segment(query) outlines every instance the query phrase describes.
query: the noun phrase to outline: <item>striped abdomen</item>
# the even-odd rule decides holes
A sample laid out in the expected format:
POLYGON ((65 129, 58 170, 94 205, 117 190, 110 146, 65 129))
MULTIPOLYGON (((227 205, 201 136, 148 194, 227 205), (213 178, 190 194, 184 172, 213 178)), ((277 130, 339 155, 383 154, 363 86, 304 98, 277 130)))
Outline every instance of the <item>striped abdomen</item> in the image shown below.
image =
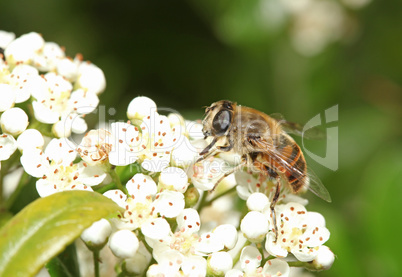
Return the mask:
POLYGON ((259 166, 261 170, 271 177, 276 178, 279 173, 287 179, 289 186, 293 193, 297 193, 305 184, 307 180, 307 168, 304 156, 300 148, 294 140, 290 136, 285 133, 281 133, 275 140, 274 138, 275 143, 274 150, 272 150, 267 153, 257 153, 259 154, 257 159, 261 161, 264 166, 264 170, 259 166))

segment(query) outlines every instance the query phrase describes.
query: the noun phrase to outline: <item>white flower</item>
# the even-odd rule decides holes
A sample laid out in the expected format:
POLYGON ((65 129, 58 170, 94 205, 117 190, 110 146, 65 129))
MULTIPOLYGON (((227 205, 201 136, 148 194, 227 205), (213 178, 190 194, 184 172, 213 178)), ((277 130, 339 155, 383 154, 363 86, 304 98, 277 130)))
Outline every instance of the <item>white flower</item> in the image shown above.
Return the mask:
POLYGON ((72 131, 76 133, 84 133, 87 127, 84 120, 82 118, 83 115, 90 113, 97 107, 99 100, 95 93, 79 89, 73 90, 72 84, 61 76, 53 72, 49 72, 40 78, 44 83, 45 87, 43 89, 42 84, 40 89, 34 90, 30 93, 37 100, 32 102, 34 110, 35 118, 42 123, 51 124, 57 124, 54 129, 55 134, 61 137, 69 136, 72 131))
POLYGON ((127 182, 126 187, 130 195, 131 195, 137 198, 141 198, 143 199, 147 197, 148 196, 155 196, 157 192, 157 189, 155 181, 149 176, 141 173, 137 173, 127 182))
POLYGON ((175 191, 171 191, 165 190, 160 193, 156 196, 155 203, 155 211, 159 213, 162 216, 169 217, 167 218, 172 218, 178 216, 182 210, 183 210, 185 205, 184 198, 183 194, 175 191))
POLYGON ((226 170, 225 167, 225 163, 222 159, 216 158, 207 159, 193 165, 192 170, 189 171, 190 176, 193 184, 197 188, 204 191, 213 189, 217 182, 224 174, 226 170))
POLYGON ((236 181, 238 185, 237 185, 236 189, 240 198, 244 200, 247 200, 249 196, 255 192, 259 192, 264 194, 268 196, 270 192, 274 185, 270 180, 265 178, 265 179, 261 178, 257 179, 252 175, 246 172, 242 171, 237 171, 235 174, 236 181))
POLYGON ((249 210, 254 211, 263 212, 267 207, 270 204, 269 201, 268 197, 264 194, 263 193, 255 192, 250 195, 247 200, 247 206, 249 210))
POLYGON ((0 84, 0 112, 3 112, 13 107, 15 102, 16 96, 16 94, 11 85, 7 84, 0 84))
MULTIPOLYGON (((155 211, 155 207, 153 201, 152 196, 149 192, 148 186, 154 187, 156 192, 156 184, 153 182, 147 181, 147 183, 142 185, 138 183, 139 187, 138 190, 134 190, 135 186, 127 186, 128 193, 131 197, 126 197, 120 190, 107 191, 104 195, 112 199, 119 205, 125 209, 122 217, 118 220, 113 222, 118 229, 127 229, 134 230, 142 227, 145 223, 154 219, 158 216, 155 211)), ((128 181, 128 184, 131 183, 134 178, 128 181)))
POLYGON ((56 123, 59 119, 62 113, 66 111, 72 111, 72 108, 69 104, 69 99, 71 95, 72 87, 71 83, 66 80, 61 76, 54 74, 56 73, 51 72, 44 75, 44 79, 46 82, 47 90, 41 90, 33 91, 32 96, 37 100, 32 103, 34 108, 35 116, 39 121, 47 124, 56 123))
POLYGON ((25 34, 9 43, 4 52, 5 57, 7 61, 10 65, 14 65, 20 63, 28 64, 32 62, 34 57, 43 47, 45 42, 41 36, 38 33, 33 32, 25 34))
POLYGON ((19 108, 13 108, 6 110, 1 116, 1 127, 3 131, 10 134, 14 136, 16 136, 22 133, 27 127, 29 123, 27 114, 21 109, 19 108))
POLYGON ((64 58, 65 54, 63 50, 57 43, 51 42, 45 42, 43 47, 39 53, 33 57, 33 65, 41 71, 51 71, 55 70, 58 60, 64 58))
POLYGON ((298 52, 307 56, 315 55, 320 52, 330 43, 339 39, 342 35, 344 26, 345 16, 343 9, 338 2, 330 1, 308 1, 308 4, 295 15, 292 33, 292 41, 295 48, 298 52))
POLYGON ((139 152, 143 149, 141 145, 142 141, 141 133, 139 132, 138 128, 128 123, 118 122, 111 124, 111 131, 113 140, 111 144, 112 148, 109 154, 109 160, 111 164, 120 166, 134 163, 138 158, 139 152))
POLYGON ((146 276, 149 277, 158 277, 162 276, 167 277, 182 277, 182 274, 178 271, 180 266, 176 264, 178 263, 172 263, 169 261, 162 263, 162 261, 158 264, 154 264, 149 267, 146 276))
POLYGON ((270 276, 274 277, 278 276, 284 277, 288 277, 290 270, 289 265, 285 261, 278 259, 269 260, 265 263, 263 267, 260 266, 262 259, 261 253, 253 246, 245 246, 242 251, 239 262, 242 270, 234 269, 228 271, 225 276, 227 277, 250 276, 270 276))
POLYGON ((119 230, 111 235, 109 241, 109 246, 115 256, 116 256, 123 259, 132 258, 134 257, 139 247, 139 241, 136 235, 132 232, 128 230, 119 230))
POLYGON ((143 96, 140 96, 135 98, 129 103, 127 111, 127 117, 132 120, 137 119, 141 120, 145 117, 148 116, 154 112, 156 112, 157 107, 156 106, 155 102, 151 99, 147 97, 143 96))
POLYGON ((200 257, 210 253, 216 252, 221 250, 225 247, 219 237, 212 232, 205 233, 199 237, 198 232, 200 228, 200 219, 197 211, 193 209, 185 209, 181 214, 177 216, 178 231, 173 234, 170 232, 168 236, 160 239, 152 239, 148 238, 147 240, 153 248, 153 255, 158 264, 158 269, 169 268, 174 272, 178 272, 180 268, 185 273, 196 276, 204 276, 206 271, 206 262, 204 258, 200 257))
POLYGON ((77 151, 80 155, 82 159, 90 165, 98 165, 104 163, 108 161, 109 153, 112 148, 111 140, 112 141, 111 133, 104 129, 99 129, 97 130, 91 130, 85 135, 77 149, 77 151))
POLYGON ((159 184, 160 188, 165 188, 165 189, 177 191, 183 193, 186 191, 189 184, 187 175, 183 169, 176 167, 168 167, 164 169, 161 172, 159 179, 159 184))
POLYGON ((206 276, 207 272, 206 270, 207 264, 206 260, 204 258, 195 256, 186 258, 185 260, 181 260, 180 255, 174 255, 178 253, 172 251, 168 251, 166 256, 158 259, 158 264, 151 265, 147 273, 148 277, 152 276, 156 276, 158 277, 162 276, 169 277, 178 277, 187 276, 202 277, 206 276))
POLYGON ((42 135, 38 130, 34 129, 27 129, 18 136, 17 141, 18 148, 21 152, 25 149, 42 149, 42 148, 44 144, 44 139, 42 135))
POLYGON ((17 148, 17 144, 13 136, 7 134, 4 134, 0 135, 0 161, 9 159, 12 154, 14 153, 17 148))
POLYGON ((91 226, 84 230, 82 234, 81 235, 81 239, 88 245, 95 247, 99 246, 103 246, 112 232, 112 228, 108 220, 104 219, 101 219, 101 220, 94 222, 91 226))
POLYGON ((190 139, 193 140, 200 140, 205 141, 204 139, 204 135, 202 131, 203 126, 200 122, 190 121, 185 121, 186 129, 190 139))
POLYGON ((169 119, 165 116, 160 115, 155 112, 145 117, 144 117, 140 127, 142 131, 142 142, 141 146, 143 150, 140 154, 140 158, 142 161, 141 166, 145 169, 152 172, 160 172, 169 165, 171 152, 174 146, 178 145, 179 142, 174 135, 174 128, 171 130, 169 119))
POLYGON ((213 232, 223 243, 225 247, 225 248, 230 249, 234 248, 237 242, 238 234, 237 230, 236 229, 233 225, 229 224, 221 224, 223 225, 218 225, 213 231, 213 232))
POLYGON ((15 34, 11 32, 7 32, 2 30, 0 30, 0 48, 5 49, 15 38, 15 34))
POLYGON ((44 197, 59 191, 79 189, 80 190, 92 190, 90 186, 96 185, 100 183, 105 179, 106 175, 102 168, 94 166, 89 166, 82 162, 77 164, 73 164, 76 155, 71 142, 66 139, 52 139, 43 153, 40 149, 25 149, 21 158, 21 163, 27 173, 35 177, 40 178, 36 183, 37 190, 40 196, 44 197))
POLYGON ((81 88, 87 93, 98 95, 104 91, 106 86, 106 80, 103 72, 100 68, 93 64, 88 62, 84 62, 79 65, 78 70, 78 74, 77 79, 75 84, 76 88, 81 88))
POLYGON ((15 95, 15 103, 20 103, 24 102, 30 98, 31 94, 39 93, 43 93, 47 90, 46 81, 39 74, 38 70, 32 66, 23 64, 18 64, 20 65, 15 66, 11 73, 7 77, 7 81, 14 91, 15 95))
POLYGON ((317 256, 317 252, 320 246, 328 240, 330 235, 328 230, 325 226, 325 220, 320 214, 306 211, 305 207, 297 203, 289 203, 285 205, 277 205, 276 208, 278 232, 278 237, 275 243, 275 235, 272 231, 267 234, 265 248, 269 254, 279 257, 286 257, 289 252, 293 254, 299 261, 306 262, 312 261, 317 256))
POLYGON ((148 176, 138 173, 133 176, 127 183, 126 187, 130 196, 126 197, 120 190, 108 191, 104 195, 112 199, 121 206, 125 208, 123 215, 117 220, 112 221, 118 229, 125 229, 134 230, 140 228, 143 234, 148 238, 158 240, 167 236, 170 231, 170 227, 165 218, 158 217, 160 216, 167 217, 177 217, 184 208, 184 199, 182 193, 171 191, 164 191, 156 195, 157 190, 155 182, 148 176))
POLYGON ((317 254, 315 258, 312 262, 313 266, 318 270, 325 270, 330 269, 335 259, 335 256, 333 252, 326 246, 322 245, 323 246, 320 246, 317 252, 317 254))
POLYGON ((241 222, 241 227, 240 225, 241 230, 248 239, 252 242, 261 242, 264 238, 268 232, 270 226, 269 219, 265 214, 255 211, 250 211, 250 212, 246 214, 246 215, 241 222))
POLYGON ((123 208, 127 207, 126 206, 127 195, 122 192, 121 190, 116 189, 114 190, 110 190, 106 191, 103 195, 106 197, 107 197, 112 200, 121 207, 123 208))
POLYGON ((56 69, 57 73, 65 78, 71 82, 75 82, 78 74, 78 68, 80 63, 80 59, 74 59, 74 60, 69 57, 65 57, 65 58, 58 59, 56 65, 56 69))
POLYGON ((196 147, 192 145, 187 137, 183 137, 183 141, 180 143, 173 149, 172 154, 172 159, 173 165, 183 167, 187 167, 194 163, 199 157, 199 152, 196 147))
POLYGON ((233 262, 232 258, 229 253, 225 252, 213 252, 208 259, 208 268, 214 275, 215 276, 220 276, 230 270, 233 266, 233 262))

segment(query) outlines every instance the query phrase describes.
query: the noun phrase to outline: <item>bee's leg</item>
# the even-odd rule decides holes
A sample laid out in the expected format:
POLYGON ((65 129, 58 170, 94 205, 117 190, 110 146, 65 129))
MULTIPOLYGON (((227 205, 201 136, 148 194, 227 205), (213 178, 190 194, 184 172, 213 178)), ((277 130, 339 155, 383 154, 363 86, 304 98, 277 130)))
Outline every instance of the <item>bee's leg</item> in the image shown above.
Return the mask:
POLYGON ((201 162, 202 161, 208 158, 208 157, 216 155, 219 152, 216 150, 212 150, 214 151, 211 151, 208 153, 197 159, 195 163, 201 162))
POLYGON ((209 145, 199 153, 199 155, 203 156, 199 158, 196 162, 196 163, 201 161, 205 159, 215 153, 217 151, 213 151, 209 152, 214 145, 216 144, 217 140, 216 136, 209 145))
POLYGON ((275 242, 276 242, 278 238, 278 230, 276 217, 275 206, 279 198, 281 186, 281 180, 279 176, 276 179, 277 181, 275 193, 271 202, 270 209, 271 209, 271 213, 274 225, 275 237, 274 243, 275 242))
POLYGON ((245 156, 239 164, 234 167, 229 171, 227 172, 221 177, 218 180, 214 185, 212 189, 208 192, 213 192, 219 183, 225 178, 231 174, 235 172, 245 166, 247 162, 247 157, 245 156))

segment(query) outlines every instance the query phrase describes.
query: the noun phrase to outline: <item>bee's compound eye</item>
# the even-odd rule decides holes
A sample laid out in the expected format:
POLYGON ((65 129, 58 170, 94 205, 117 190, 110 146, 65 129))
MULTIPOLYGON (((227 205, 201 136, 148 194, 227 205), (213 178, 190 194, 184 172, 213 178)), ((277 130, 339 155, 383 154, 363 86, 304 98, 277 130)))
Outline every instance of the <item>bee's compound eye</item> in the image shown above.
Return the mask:
POLYGON ((228 129, 231 122, 231 119, 232 115, 230 111, 226 110, 220 110, 215 116, 212 123, 213 126, 212 126, 214 130, 216 135, 224 135, 224 134, 227 130, 228 129))

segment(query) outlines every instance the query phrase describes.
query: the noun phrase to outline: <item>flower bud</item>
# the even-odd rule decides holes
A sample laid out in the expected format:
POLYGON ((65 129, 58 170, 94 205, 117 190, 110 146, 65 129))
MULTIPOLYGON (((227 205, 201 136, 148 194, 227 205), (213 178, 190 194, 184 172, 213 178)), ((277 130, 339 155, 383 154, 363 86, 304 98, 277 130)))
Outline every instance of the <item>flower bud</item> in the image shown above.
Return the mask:
POLYGON ((238 236, 237 235, 237 231, 235 227, 233 225, 229 224, 224 224, 217 226, 213 231, 213 233, 219 237, 227 249, 232 249, 236 245, 238 236))
POLYGON ((137 119, 141 120, 145 117, 150 115, 152 112, 156 112, 156 106, 155 102, 151 99, 147 97, 143 96, 139 96, 139 97, 134 98, 129 104, 127 111, 127 117, 132 120, 137 119))
POLYGON ((265 194, 257 192, 255 192, 250 195, 247 200, 247 206, 249 210, 262 212, 269 204, 269 202, 268 198, 265 194))
POLYGON ((323 245, 318 249, 316 258, 312 261, 312 268, 308 269, 315 270, 327 270, 331 267, 333 263, 335 258, 334 254, 327 246, 323 245))
POLYGON ((107 239, 110 235, 112 231, 111 225, 110 225, 109 221, 105 219, 102 219, 98 221, 93 223, 89 228, 85 229, 81 235, 81 239, 85 242, 89 249, 94 250, 100 250, 106 244, 107 240, 107 239))
POLYGON ((0 48, 1 48, 5 49, 15 38, 15 34, 11 32, 7 32, 2 30, 0 30, 0 48))
POLYGON ((91 63, 85 62, 80 65, 78 69, 78 77, 76 83, 77 88, 81 88, 90 93, 94 93, 98 95, 104 91, 106 87, 106 80, 103 72, 100 68, 95 65, 91 63))
POLYGON ((18 135, 25 131, 28 125, 28 117, 27 115, 22 109, 18 108, 11 108, 3 113, 1 116, 1 126, 3 131, 14 136, 18 135))
POLYGON ((61 75, 70 81, 75 81, 77 77, 78 71, 78 65, 75 61, 70 58, 62 58, 57 61, 56 68, 59 75, 61 75))
POLYGON ((255 211, 250 211, 252 212, 247 213, 245 217, 243 219, 241 223, 241 230, 248 239, 252 242, 260 242, 263 240, 269 229, 268 218, 263 214, 259 212, 255 211))
POLYGON ((198 202, 200 195, 198 189, 193 186, 192 186, 188 188, 184 194, 185 200, 185 207, 188 208, 194 207, 198 202))
POLYGON ((120 230, 112 234, 112 235, 109 240, 109 246, 112 251, 114 255, 120 258, 125 259, 134 257, 138 249, 139 245, 139 241, 135 234, 132 232, 128 230, 120 230))
POLYGON ((225 252, 214 252, 208 257, 207 266, 207 271, 209 276, 224 276, 227 271, 231 270, 233 266, 233 262, 232 258, 229 253, 225 252))

